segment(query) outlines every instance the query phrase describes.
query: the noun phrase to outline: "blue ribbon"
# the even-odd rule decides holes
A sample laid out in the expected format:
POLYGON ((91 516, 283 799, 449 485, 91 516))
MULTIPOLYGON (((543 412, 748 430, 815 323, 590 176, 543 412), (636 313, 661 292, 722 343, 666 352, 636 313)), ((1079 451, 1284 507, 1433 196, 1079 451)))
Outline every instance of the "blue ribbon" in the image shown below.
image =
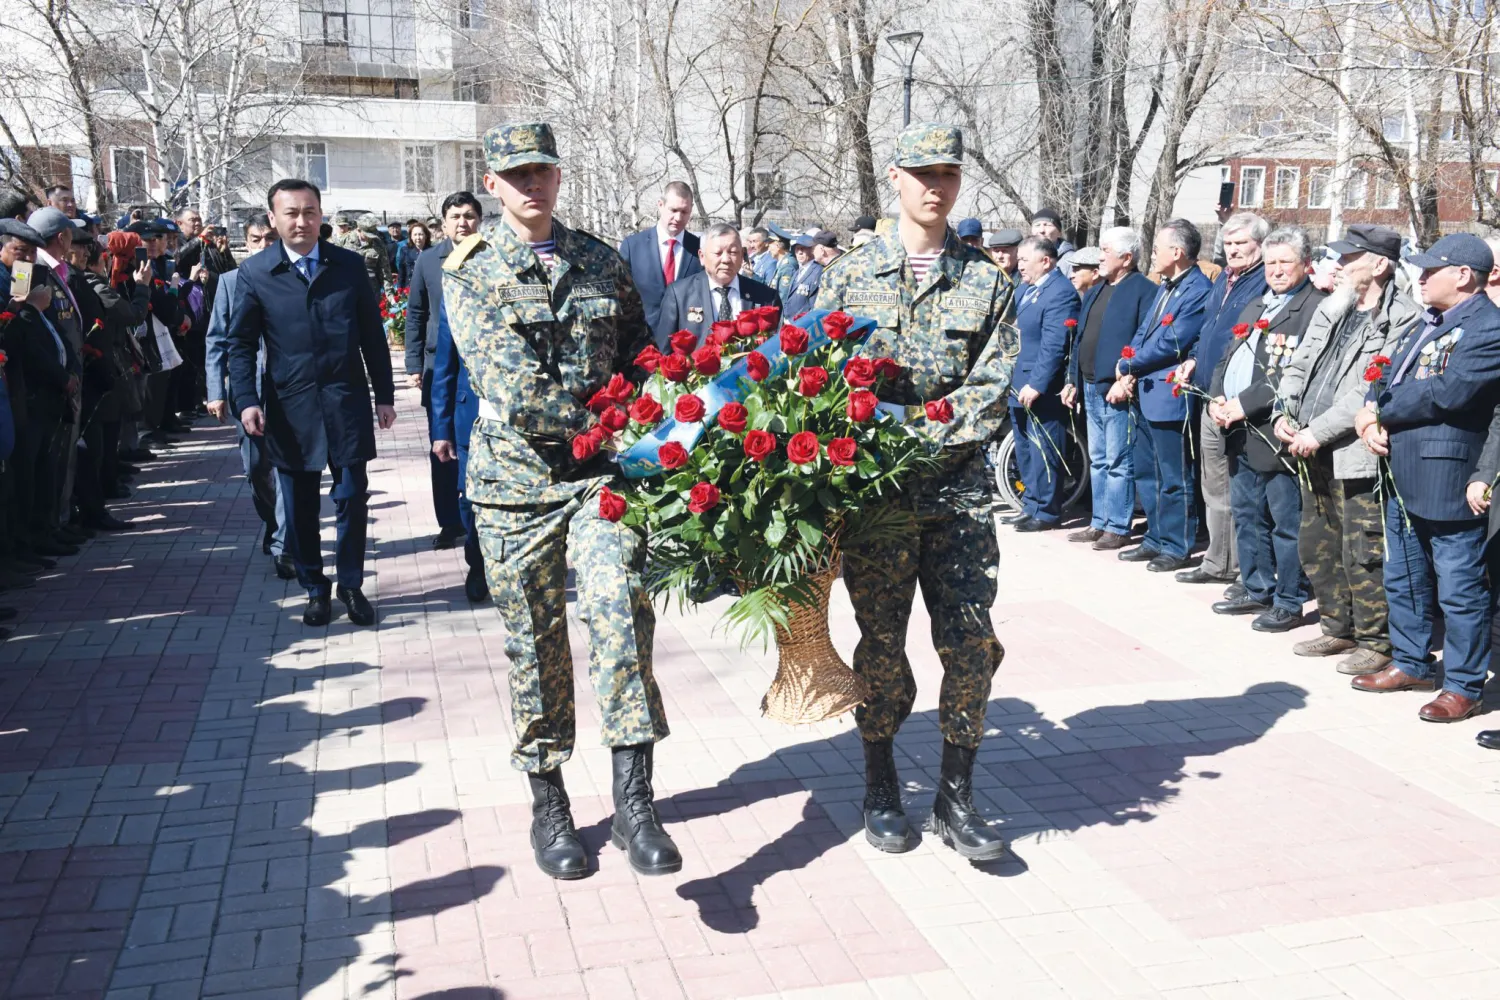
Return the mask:
MULTIPOLYGON (((741 380, 748 380, 748 355, 736 362, 695 393, 705 404, 705 412, 702 421, 687 423, 679 422, 669 416, 656 428, 618 456, 617 462, 626 478, 644 478, 664 471, 659 460, 659 451, 668 441, 675 441, 691 452, 723 406, 743 399, 746 393, 741 380)), ((822 320, 831 310, 812 310, 790 324, 806 330, 809 335, 808 353, 832 342, 822 327, 822 320)), ((790 367, 790 358, 781 351, 779 331, 756 350, 766 358, 770 367, 769 379, 784 375, 790 367)), ((862 341, 877 326, 873 319, 854 317, 854 322, 845 340, 854 343, 862 341)))

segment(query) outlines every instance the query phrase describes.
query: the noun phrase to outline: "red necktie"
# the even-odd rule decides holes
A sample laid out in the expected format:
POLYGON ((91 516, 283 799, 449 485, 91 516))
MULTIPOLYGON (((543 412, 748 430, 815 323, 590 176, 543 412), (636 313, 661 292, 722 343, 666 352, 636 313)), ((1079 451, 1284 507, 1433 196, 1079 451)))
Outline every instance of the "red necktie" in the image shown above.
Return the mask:
POLYGON ((673 238, 668 240, 667 246, 668 250, 663 268, 664 283, 669 286, 675 279, 675 246, 676 240, 673 238))

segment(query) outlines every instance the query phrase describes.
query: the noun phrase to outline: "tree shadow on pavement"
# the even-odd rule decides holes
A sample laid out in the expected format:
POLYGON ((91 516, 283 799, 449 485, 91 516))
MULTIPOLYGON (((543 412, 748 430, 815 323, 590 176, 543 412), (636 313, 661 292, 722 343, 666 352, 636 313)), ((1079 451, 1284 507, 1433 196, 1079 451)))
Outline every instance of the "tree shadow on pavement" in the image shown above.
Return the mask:
MULTIPOLYGON (((1096 826, 1149 822, 1180 793, 1187 778, 1216 779, 1218 771, 1188 771, 1188 759, 1214 755, 1259 740, 1288 712, 1304 707, 1307 691, 1292 684, 1262 682, 1237 695, 1096 707, 1054 723, 1021 698, 1000 698, 989 703, 988 734, 980 751, 974 777, 976 804, 1012 846, 1004 860, 975 867, 998 876, 1013 876, 1027 870, 1016 842, 1096 826)), ((697 903, 703 923, 720 933, 740 933, 759 925, 754 891, 774 873, 803 868, 862 830, 863 752, 856 729, 832 737, 780 749, 767 758, 742 767, 714 788, 680 793, 660 803, 664 820, 723 815, 771 797, 811 792, 798 822, 730 870, 679 885, 678 894, 697 903), (777 771, 788 777, 766 779, 777 771)), ((898 768, 903 782, 903 801, 913 828, 920 831, 929 815, 942 753, 936 710, 912 714, 897 741, 898 768)))

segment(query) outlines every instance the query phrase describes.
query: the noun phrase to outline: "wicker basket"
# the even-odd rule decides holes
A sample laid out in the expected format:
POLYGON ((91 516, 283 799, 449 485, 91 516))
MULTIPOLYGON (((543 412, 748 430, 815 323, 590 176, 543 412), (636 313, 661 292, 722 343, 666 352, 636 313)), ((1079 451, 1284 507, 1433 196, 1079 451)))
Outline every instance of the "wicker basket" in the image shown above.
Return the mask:
POLYGON ((777 629, 778 671, 761 704, 762 714, 775 721, 790 725, 809 724, 832 719, 852 710, 868 698, 868 686, 841 658, 831 642, 828 622, 829 594, 838 570, 836 566, 811 578, 816 592, 815 604, 794 606, 788 629, 777 629))

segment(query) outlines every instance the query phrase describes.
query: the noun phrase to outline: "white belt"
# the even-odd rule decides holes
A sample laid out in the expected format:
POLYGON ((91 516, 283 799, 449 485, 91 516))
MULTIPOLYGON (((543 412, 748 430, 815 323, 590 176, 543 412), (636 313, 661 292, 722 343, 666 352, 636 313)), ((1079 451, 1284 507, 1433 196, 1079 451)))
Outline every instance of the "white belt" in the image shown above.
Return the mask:
POLYGON ((503 419, 500 413, 491 401, 486 398, 480 397, 478 407, 478 416, 481 418, 496 421, 502 421, 503 419))

